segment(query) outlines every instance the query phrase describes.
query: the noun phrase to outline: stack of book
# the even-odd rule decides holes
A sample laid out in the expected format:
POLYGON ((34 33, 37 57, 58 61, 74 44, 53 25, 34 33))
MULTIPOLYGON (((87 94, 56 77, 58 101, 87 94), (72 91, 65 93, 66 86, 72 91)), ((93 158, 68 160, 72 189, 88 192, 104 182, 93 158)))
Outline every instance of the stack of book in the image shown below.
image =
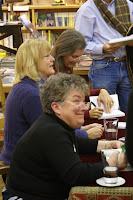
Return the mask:
POLYGON ((13 56, 7 56, 2 58, 1 57, 0 64, 0 68, 5 68, 14 69, 15 67, 15 57, 13 56))
POLYGON ((77 70, 89 70, 90 68, 91 63, 92 65, 92 60, 90 56, 91 55, 82 55, 80 58, 80 62, 79 63, 76 67, 77 70))

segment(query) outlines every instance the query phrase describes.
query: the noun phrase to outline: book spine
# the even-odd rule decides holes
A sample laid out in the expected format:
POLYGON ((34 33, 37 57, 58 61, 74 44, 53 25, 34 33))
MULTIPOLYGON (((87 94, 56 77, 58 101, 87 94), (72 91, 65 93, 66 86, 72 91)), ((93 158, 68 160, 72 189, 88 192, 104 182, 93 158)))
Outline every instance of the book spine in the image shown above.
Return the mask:
POLYGON ((51 30, 48 30, 48 41, 51 45, 51 30))

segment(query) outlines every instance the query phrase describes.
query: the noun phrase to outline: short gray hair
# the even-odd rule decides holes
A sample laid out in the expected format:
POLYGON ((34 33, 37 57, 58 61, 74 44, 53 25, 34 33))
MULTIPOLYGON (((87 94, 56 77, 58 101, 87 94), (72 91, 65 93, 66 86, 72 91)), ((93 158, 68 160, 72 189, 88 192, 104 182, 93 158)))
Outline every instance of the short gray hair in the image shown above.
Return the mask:
POLYGON ((55 75, 51 75, 40 88, 40 96, 43 107, 44 112, 49 114, 53 114, 54 112, 51 107, 52 102, 64 102, 70 90, 75 89, 78 91, 81 91, 85 93, 85 95, 89 95, 89 86, 86 82, 85 79, 80 76, 73 74, 72 74, 59 73, 55 75))

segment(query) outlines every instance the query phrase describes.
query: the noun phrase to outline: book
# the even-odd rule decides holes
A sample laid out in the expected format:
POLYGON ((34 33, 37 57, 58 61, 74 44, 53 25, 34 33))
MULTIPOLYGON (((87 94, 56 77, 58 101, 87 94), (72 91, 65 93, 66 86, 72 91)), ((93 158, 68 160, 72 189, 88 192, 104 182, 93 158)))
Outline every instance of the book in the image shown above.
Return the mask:
POLYGON ((52 3, 52 7, 53 6, 65 5, 65 3, 52 3))
POLYGON ((0 26, 2 26, 6 25, 6 22, 4 21, 0 21, 0 26))
POLYGON ((28 18, 28 16, 24 14, 25 15, 21 15, 19 18, 19 19, 22 23, 27 29, 31 34, 33 37, 34 38, 38 38, 40 35, 37 29, 36 29, 28 18))
POLYGON ((47 25, 48 27, 53 26, 55 26, 55 22, 54 13, 48 13, 46 14, 47 18, 47 25))
MULTIPOLYGON (((29 6, 13 6, 13 11, 29 11, 29 6)), ((10 11, 10 6, 8 6, 8 11, 10 11)))
POLYGON ((72 27, 74 26, 74 12, 69 12, 68 17, 69 15, 69 26, 72 27))
POLYGON ((110 42, 108 43, 113 45, 114 44, 118 44, 122 46, 125 46, 131 43, 132 41, 133 43, 133 35, 128 36, 120 38, 112 39, 109 41, 110 42))
POLYGON ((54 13, 55 19, 55 26, 59 26, 58 23, 58 13, 54 13))
POLYGON ((82 66, 78 67, 80 66, 76 67, 76 70, 88 70, 89 72, 90 68, 90 67, 85 66, 85 67, 82 66))
POLYGON ((91 61, 83 60, 85 61, 80 61, 79 66, 79 67, 83 67, 81 66, 86 67, 90 67, 90 66, 92 63, 92 61, 91 61))
POLYGON ((63 20, 62 13, 59 12, 57 18, 57 22, 58 26, 63 26, 63 20))
POLYGON ((47 24, 47 16, 44 12, 44 14, 39 13, 38 16, 38 25, 41 26, 45 26, 46 28, 47 24))
MULTIPOLYGON (((102 102, 100 107, 104 109, 103 115, 98 119, 107 119, 117 117, 121 117, 125 116, 125 113, 119 110, 119 106, 118 95, 116 94, 114 94, 109 96, 113 97, 112 98, 114 102, 114 104, 111 109, 111 113, 106 113, 103 103, 102 102)), ((96 106, 97 108, 98 106, 97 100, 98 96, 90 96, 90 102, 93 102, 96 106)), ((92 104, 91 108, 95 108, 92 104)))

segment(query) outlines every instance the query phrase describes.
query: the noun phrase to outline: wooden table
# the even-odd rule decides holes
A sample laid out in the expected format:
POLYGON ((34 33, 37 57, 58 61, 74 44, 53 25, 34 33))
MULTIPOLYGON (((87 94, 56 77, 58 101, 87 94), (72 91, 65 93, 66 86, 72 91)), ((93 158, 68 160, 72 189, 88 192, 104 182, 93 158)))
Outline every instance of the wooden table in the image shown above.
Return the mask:
POLYGON ((4 93, 8 94, 9 93, 13 86, 13 84, 11 83, 7 84, 3 84, 4 92, 4 93))
POLYGON ((75 74, 80 75, 84 75, 88 76, 88 71, 90 70, 79 70, 76 68, 73 69, 73 70, 75 74))

